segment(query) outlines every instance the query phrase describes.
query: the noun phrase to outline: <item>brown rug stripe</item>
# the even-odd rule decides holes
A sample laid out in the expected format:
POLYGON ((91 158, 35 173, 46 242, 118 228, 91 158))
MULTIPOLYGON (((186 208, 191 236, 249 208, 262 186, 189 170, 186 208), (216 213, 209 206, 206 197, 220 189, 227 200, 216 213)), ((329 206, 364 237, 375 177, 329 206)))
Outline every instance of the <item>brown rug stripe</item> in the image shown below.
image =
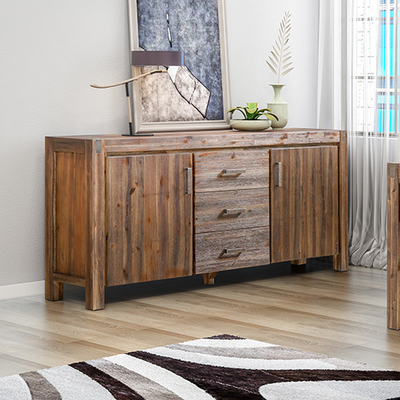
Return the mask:
POLYGON ((223 334, 221 335, 213 336, 204 338, 206 339, 221 340, 245 340, 247 339, 236 336, 227 334, 223 334))
POLYGON ((265 370, 248 370, 216 367, 208 365, 198 364, 159 356, 144 352, 138 351, 127 354, 162 367, 180 376, 196 385, 217 399, 248 400, 260 400, 265 398, 259 394, 259 386, 270 383, 283 382, 285 380, 276 376, 265 370))
POLYGON ((327 381, 331 380, 340 381, 371 381, 375 380, 378 381, 382 380, 389 381, 393 381, 400 380, 400 371, 353 370, 339 370, 291 370, 273 371, 278 375, 282 376, 286 380, 295 382, 298 381, 327 381))
POLYGON ((136 392, 124 384, 109 375, 90 365, 85 362, 79 362, 77 363, 70 364, 70 366, 78 370, 97 382, 110 392, 116 400, 146 400, 136 392))
POLYGON ((345 381, 400 380, 400 372, 396 371, 334 370, 254 370, 230 368, 218 367, 193 363, 160 356, 145 352, 137 351, 128 354, 162 367, 174 373, 195 384, 204 390, 220 399, 264 399, 258 393, 259 388, 264 385, 272 383, 284 382, 313 381, 345 381), (227 397, 227 390, 232 392, 231 397, 227 397))
POLYGON ((62 400, 61 396, 57 389, 45 378, 40 374, 36 372, 26 372, 19 375, 24 379, 28 386, 32 396, 32 400, 62 400))

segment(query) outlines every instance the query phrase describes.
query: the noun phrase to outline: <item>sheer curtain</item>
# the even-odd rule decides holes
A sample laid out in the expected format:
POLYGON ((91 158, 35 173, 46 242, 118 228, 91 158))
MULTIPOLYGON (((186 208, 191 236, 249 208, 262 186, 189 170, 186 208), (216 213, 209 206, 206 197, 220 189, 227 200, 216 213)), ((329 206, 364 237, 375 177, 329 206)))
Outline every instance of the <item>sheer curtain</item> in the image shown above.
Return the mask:
MULTIPOLYGON (((319 81, 319 87, 322 94, 319 99, 319 126, 326 128, 342 128, 347 125, 348 137, 349 171, 349 258, 351 264, 377 268, 386 269, 387 258, 386 225, 386 175, 388 161, 397 161, 399 152, 398 127, 398 44, 398 4, 400 0, 320 0, 320 49, 326 46, 331 50, 332 59, 345 60, 340 70, 340 81, 343 87, 340 99, 342 108, 335 104, 338 100, 328 92, 324 92, 324 80, 319 81), (335 124, 326 126, 328 112, 334 115, 330 118, 335 124), (342 46, 338 46, 335 42, 340 32, 342 46), (326 41, 327 30, 335 40, 326 41), (327 103, 331 105, 330 112, 327 108, 327 103), (343 105, 348 112, 343 113, 343 105), (342 44, 346 43, 347 52, 342 44)), ((333 74, 328 74, 329 84, 334 85, 335 79, 333 74)), ((319 57, 320 68, 325 72, 321 59, 321 51, 319 57)))

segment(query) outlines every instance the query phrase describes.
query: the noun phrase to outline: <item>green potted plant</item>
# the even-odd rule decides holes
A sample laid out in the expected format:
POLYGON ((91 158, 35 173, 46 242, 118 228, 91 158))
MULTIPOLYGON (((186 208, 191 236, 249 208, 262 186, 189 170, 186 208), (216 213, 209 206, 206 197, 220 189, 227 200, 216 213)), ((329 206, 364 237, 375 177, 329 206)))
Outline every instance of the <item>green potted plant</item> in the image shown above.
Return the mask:
POLYGON ((231 108, 228 112, 232 115, 236 111, 241 112, 245 119, 230 119, 230 126, 234 129, 238 130, 253 131, 258 131, 268 129, 271 125, 273 119, 279 120, 278 117, 267 108, 262 109, 258 109, 257 103, 247 103, 247 107, 240 106, 231 108), (265 118, 260 118, 264 116, 265 118))

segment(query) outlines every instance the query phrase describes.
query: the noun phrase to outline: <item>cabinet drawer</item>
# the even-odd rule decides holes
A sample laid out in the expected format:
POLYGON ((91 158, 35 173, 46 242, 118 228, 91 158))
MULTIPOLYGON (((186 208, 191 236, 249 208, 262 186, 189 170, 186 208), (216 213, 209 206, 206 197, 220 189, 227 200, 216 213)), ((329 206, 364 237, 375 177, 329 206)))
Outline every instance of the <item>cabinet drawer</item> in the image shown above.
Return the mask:
POLYGON ((258 149, 260 150, 211 151, 195 154, 195 192, 214 191, 242 189, 253 189, 257 188, 268 187, 269 183, 269 150, 258 149))
POLYGON ((268 188, 261 189, 197 193, 195 197, 195 230, 196 234, 200 233, 230 230, 265 226, 269 226, 269 194, 268 188))
POLYGON ((208 273, 232 269, 269 264, 269 227, 252 229, 242 229, 223 232, 206 233, 196 235, 195 246, 195 274, 208 273))

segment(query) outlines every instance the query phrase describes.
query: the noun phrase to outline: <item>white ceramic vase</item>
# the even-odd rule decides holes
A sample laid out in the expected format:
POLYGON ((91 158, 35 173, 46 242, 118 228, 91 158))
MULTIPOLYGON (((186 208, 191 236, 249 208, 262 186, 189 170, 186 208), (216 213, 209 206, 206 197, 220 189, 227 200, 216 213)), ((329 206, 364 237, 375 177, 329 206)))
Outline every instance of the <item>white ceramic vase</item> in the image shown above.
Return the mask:
POLYGON ((285 84, 270 84, 274 90, 274 96, 273 100, 267 103, 267 107, 272 110, 270 111, 277 115, 280 121, 273 120, 271 125, 273 129, 283 129, 286 125, 288 121, 288 106, 287 102, 282 99, 281 94, 282 89, 285 84))

